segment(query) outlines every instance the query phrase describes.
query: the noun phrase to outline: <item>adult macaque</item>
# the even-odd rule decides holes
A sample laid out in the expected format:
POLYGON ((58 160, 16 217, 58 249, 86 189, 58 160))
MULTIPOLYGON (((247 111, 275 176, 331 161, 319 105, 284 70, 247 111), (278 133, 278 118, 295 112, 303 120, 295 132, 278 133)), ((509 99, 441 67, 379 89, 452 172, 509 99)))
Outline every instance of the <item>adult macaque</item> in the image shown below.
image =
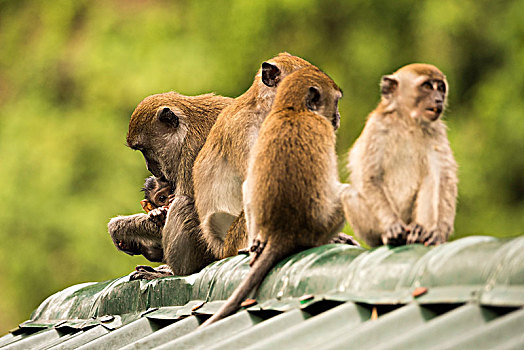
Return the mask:
POLYGON ((416 243, 430 245, 444 243, 453 231, 457 192, 457 166, 450 147, 444 122, 440 118, 445 108, 448 85, 444 74, 434 66, 427 64, 410 64, 382 78, 381 87, 382 98, 376 109, 370 114, 363 131, 350 151, 348 168, 352 187, 344 192, 343 201, 346 217, 357 235, 371 246, 385 244, 396 245, 416 243))
MULTIPOLYGON (((186 275, 197 271, 214 260, 198 232, 185 227, 193 225, 195 218, 193 206, 193 186, 192 171, 193 163, 220 111, 234 100, 233 99, 212 94, 193 96, 186 96, 173 92, 149 96, 140 103, 131 116, 127 138, 127 143, 130 148, 141 151, 145 159, 147 168, 156 178, 167 182, 173 191, 172 199, 166 219, 166 224, 159 229, 157 223, 146 214, 136 214, 134 225, 142 228, 141 232, 129 231, 129 227, 120 220, 111 220, 108 227, 114 242, 122 240, 128 245, 138 237, 146 236, 148 244, 162 251, 162 260, 178 275, 186 275)), ((153 274, 148 269, 142 269, 136 273, 135 278, 152 278, 171 274, 164 269, 153 274)), ((150 247, 141 245, 138 252, 149 258, 143 253, 148 251, 150 247)))
POLYGON ((294 72, 284 79, 278 89, 271 112, 261 125, 259 136, 251 153, 244 190, 244 205, 250 236, 255 236, 254 244, 251 249, 254 253, 251 268, 246 278, 219 311, 202 325, 208 325, 235 312, 249 293, 258 286, 275 263, 297 251, 324 244, 337 234, 344 222, 344 214, 339 198, 343 185, 339 182, 335 149, 335 131, 339 118, 337 104, 342 92, 330 78, 315 67, 310 66, 294 72))
MULTIPOLYGON (((298 57, 286 53, 282 53, 277 56, 263 63, 250 88, 221 112, 196 160, 194 168, 195 203, 203 236, 210 250, 217 259, 226 257, 239 250, 248 246, 248 239, 245 233, 244 219, 239 217, 243 209, 242 196, 242 184, 246 176, 248 157, 249 153, 257 138, 260 126, 270 111, 278 85, 289 74, 303 67, 314 67, 310 63, 298 57), (233 223, 232 232, 227 233, 233 223)), ((340 120, 337 119, 332 121, 337 128, 340 120)))

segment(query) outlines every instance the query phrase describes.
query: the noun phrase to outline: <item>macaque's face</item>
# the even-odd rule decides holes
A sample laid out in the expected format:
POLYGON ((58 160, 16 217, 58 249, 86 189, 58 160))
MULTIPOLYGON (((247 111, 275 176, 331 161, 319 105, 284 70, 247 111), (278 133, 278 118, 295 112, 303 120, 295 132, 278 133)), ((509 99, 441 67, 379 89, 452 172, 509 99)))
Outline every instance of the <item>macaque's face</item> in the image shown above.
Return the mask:
POLYGON ((444 80, 425 77, 421 77, 415 81, 415 88, 417 92, 418 98, 415 99, 415 109, 417 110, 417 114, 424 119, 431 122, 437 120, 442 115, 445 106, 446 92, 446 84, 444 80))
POLYGON ((432 122, 438 120, 445 108, 448 85, 445 76, 436 67, 426 64, 411 64, 400 69, 391 75, 383 77, 381 85, 383 99, 389 106, 396 106, 402 114, 407 115, 414 119, 424 122, 432 122))
POLYGON ((142 207, 147 214, 152 210, 169 204, 169 197, 173 192, 171 187, 166 182, 158 184, 157 182, 157 187, 152 191, 148 195, 146 192, 146 199, 140 201, 142 207))

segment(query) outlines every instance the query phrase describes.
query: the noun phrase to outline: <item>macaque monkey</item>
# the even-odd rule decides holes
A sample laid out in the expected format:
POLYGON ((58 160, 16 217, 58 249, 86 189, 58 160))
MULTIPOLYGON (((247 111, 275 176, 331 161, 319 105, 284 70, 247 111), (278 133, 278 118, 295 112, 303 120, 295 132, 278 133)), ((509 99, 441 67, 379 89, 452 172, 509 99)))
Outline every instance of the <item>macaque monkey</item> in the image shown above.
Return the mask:
MULTIPOLYGON (((130 148, 142 152, 148 169, 156 178, 167 182, 173 192, 164 225, 160 228, 156 220, 151 220, 151 213, 165 210, 160 207, 147 214, 136 214, 131 216, 114 218, 109 223, 108 228, 114 242, 124 241, 128 247, 133 242, 147 242, 147 245, 140 244, 136 253, 142 254, 151 261, 147 254, 151 248, 162 253, 161 260, 169 266, 175 275, 185 275, 196 272, 214 260, 213 256, 209 253, 205 243, 199 233, 191 229, 198 220, 193 207, 193 184, 192 171, 193 163, 220 111, 234 100, 233 99, 212 94, 208 94, 191 97, 172 92, 148 96, 137 107, 131 116, 127 138, 127 143, 130 148), (129 231, 129 221, 134 221, 132 225, 141 229, 129 231)), ((144 269, 138 272, 136 278, 152 278, 169 275, 164 268, 154 275, 144 269)), ((156 254, 153 261, 158 261, 160 255, 156 254)))
POLYGON ((112 219, 110 226, 124 226, 123 230, 133 234, 133 239, 126 241, 122 239, 114 241, 116 247, 120 250, 130 255, 144 254, 147 259, 151 261, 160 262, 163 258, 163 254, 161 246, 154 240, 146 239, 147 235, 155 231, 155 235, 160 235, 165 222, 165 216, 168 210, 162 207, 169 205, 168 199, 172 191, 171 185, 165 180, 150 176, 146 180, 142 189, 144 193, 144 199, 140 203, 145 212, 148 213, 149 220, 146 221, 142 220, 143 214, 127 216, 122 216, 112 219), (140 232, 145 230, 145 233, 140 232), (163 210, 157 209, 162 208, 163 210))
POLYGON ((249 233, 257 236, 251 249, 254 254, 248 275, 218 312, 202 325, 208 325, 233 313, 250 292, 258 287, 270 269, 280 260, 298 251, 328 243, 343 225, 345 220, 340 198, 344 186, 339 182, 335 149, 335 131, 339 121, 337 103, 342 94, 338 86, 316 67, 310 66, 289 74, 279 85, 271 112, 262 124, 259 134, 251 153, 244 190, 244 204, 249 233))
POLYGON ((149 176, 146 180, 142 189, 144 193, 144 199, 140 203, 145 212, 148 213, 157 208, 169 205, 169 196, 174 192, 169 182, 164 179, 160 179, 153 176, 149 176))
POLYGON ((356 234, 372 247, 383 244, 396 245, 418 243, 429 245, 444 243, 453 231, 457 192, 457 166, 450 147, 444 122, 440 118, 445 108, 448 86, 445 75, 434 66, 427 64, 410 64, 382 78, 381 87, 382 98, 376 109, 369 115, 364 129, 350 151, 348 168, 350 172, 351 188, 345 190, 342 198, 346 217, 356 234))
MULTIPOLYGON (((314 67, 310 63, 298 57, 286 53, 282 53, 277 56, 263 63, 255 78, 253 83, 249 89, 221 112, 195 162, 193 173, 195 189, 195 204, 201 224, 202 235, 215 258, 219 259, 229 256, 240 249, 248 247, 248 238, 241 232, 246 230, 244 219, 239 217, 243 209, 242 194, 242 184, 246 176, 248 155, 257 138, 260 126, 270 111, 278 85, 287 75, 303 67, 314 67), (227 232, 230 227, 233 232, 227 232)), ((333 126, 338 127, 339 119, 333 119, 333 126)))

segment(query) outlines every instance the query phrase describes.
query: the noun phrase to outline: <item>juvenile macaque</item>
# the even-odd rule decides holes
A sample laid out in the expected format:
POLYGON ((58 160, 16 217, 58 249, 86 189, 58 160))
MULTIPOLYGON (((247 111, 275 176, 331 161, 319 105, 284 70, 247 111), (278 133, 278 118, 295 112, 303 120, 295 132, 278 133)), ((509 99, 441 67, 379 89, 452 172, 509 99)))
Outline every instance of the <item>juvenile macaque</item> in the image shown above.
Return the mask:
POLYGON ((436 67, 426 64, 410 64, 382 78, 381 87, 382 98, 378 106, 369 116, 363 131, 350 151, 348 165, 352 187, 344 192, 343 201, 345 214, 356 234, 371 246, 385 244, 396 245, 416 243, 429 245, 444 243, 453 231, 457 192, 457 166, 450 147, 444 122, 440 118, 445 108, 448 85, 445 77, 436 67))
MULTIPOLYGON (((270 111, 278 85, 287 75, 303 67, 314 67, 310 63, 298 57, 286 53, 282 53, 277 56, 263 63, 255 78, 253 83, 249 89, 221 112, 195 162, 194 171, 195 203, 203 236, 210 250, 217 259, 226 257, 239 250, 248 246, 248 238, 241 232, 245 230, 244 219, 239 217, 243 209, 242 196, 242 184, 245 179, 249 153, 257 138, 260 126, 270 111)), ((333 119, 333 126, 338 127, 339 119, 333 119)))
POLYGON ((143 209, 148 213, 153 210, 160 207, 167 206, 169 203, 169 197, 173 192, 172 188, 168 181, 154 177, 155 176, 149 176, 146 180, 142 189, 144 193, 144 199, 140 203, 143 209))
MULTIPOLYGON (((161 181, 167 181, 172 191, 169 209, 163 228, 158 224, 164 221, 151 220, 151 215, 159 211, 160 218, 166 213, 162 206, 146 214, 136 214, 131 216, 114 218, 109 223, 108 228, 114 242, 124 241, 126 247, 133 247, 133 253, 142 254, 151 261, 163 261, 171 268, 174 274, 183 275, 195 272, 213 261, 213 257, 209 252, 199 233, 186 227, 194 226, 193 222, 199 219, 194 217, 192 168, 194 161, 219 113, 225 107, 233 100, 229 98, 210 94, 195 96, 186 96, 173 92, 149 96, 140 103, 131 116, 127 138, 127 143, 130 148, 141 151, 145 159, 147 167, 154 176, 161 181), (137 227, 137 230, 129 230, 131 220, 131 227, 137 227), (152 260, 150 254, 152 249, 155 253, 152 260)), ((171 274, 164 269, 155 273, 143 268, 134 278, 151 278, 171 274)))
POLYGON ((203 324, 208 325, 236 311, 249 292, 257 288, 268 272, 278 261, 298 251, 327 243, 344 224, 344 216, 339 197, 344 186, 339 182, 335 149, 335 130, 339 120, 337 104, 342 92, 330 78, 315 67, 310 66, 296 71, 284 79, 278 88, 271 112, 263 123, 250 157, 244 189, 244 204, 249 233, 257 238, 251 249, 254 253, 250 270, 246 278, 219 311, 203 324))
POLYGON ((169 205, 169 197, 172 192, 171 185, 165 180, 150 176, 146 180, 142 189, 145 199, 139 202, 148 215, 149 224, 154 224, 158 227, 151 225, 146 225, 147 221, 143 221, 144 215, 142 214, 114 218, 111 223, 112 228, 116 225, 121 226, 125 226, 124 230, 128 231, 128 235, 134 238, 127 241, 121 239, 114 242, 118 249, 130 255, 144 254, 151 261, 162 262, 163 255, 162 248, 155 241, 146 238, 147 234, 153 231, 158 236, 164 225, 167 208, 162 207, 169 205), (150 232, 141 233, 144 229, 150 232))

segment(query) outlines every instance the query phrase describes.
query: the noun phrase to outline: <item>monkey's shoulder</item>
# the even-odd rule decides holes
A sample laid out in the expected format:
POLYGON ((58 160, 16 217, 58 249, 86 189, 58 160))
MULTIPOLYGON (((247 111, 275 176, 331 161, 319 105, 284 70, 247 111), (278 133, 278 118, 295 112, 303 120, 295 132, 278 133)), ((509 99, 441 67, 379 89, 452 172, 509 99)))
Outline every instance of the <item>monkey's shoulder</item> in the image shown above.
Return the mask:
POLYGON ((314 134, 320 134, 327 135, 334 134, 334 130, 332 125, 327 118, 315 113, 308 111, 295 111, 291 109, 286 109, 279 111, 270 113, 263 124, 266 128, 270 127, 274 129, 276 128, 301 130, 311 132, 314 134))

